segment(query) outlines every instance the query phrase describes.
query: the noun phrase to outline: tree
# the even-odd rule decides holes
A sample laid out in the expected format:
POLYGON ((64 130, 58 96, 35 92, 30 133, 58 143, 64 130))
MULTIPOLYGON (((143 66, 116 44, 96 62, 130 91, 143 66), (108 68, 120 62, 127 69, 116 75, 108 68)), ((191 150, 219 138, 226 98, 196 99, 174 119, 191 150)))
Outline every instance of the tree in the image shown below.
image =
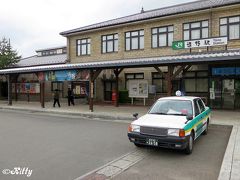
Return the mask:
POLYGON ((2 38, 2 40, 0 42, 0 69, 5 68, 12 66, 18 62, 21 58, 22 57, 18 55, 17 51, 12 49, 12 47, 10 43, 10 39, 9 42, 6 38, 2 38))

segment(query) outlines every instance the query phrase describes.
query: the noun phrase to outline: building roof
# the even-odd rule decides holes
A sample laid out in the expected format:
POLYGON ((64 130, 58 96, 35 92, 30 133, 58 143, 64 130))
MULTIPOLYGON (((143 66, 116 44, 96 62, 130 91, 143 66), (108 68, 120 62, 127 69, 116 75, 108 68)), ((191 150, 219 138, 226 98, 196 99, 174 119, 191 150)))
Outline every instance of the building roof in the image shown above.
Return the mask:
POLYGON ((18 67, 26 67, 33 66, 46 65, 61 64, 65 64, 67 60, 67 54, 56 54, 58 55, 41 56, 37 56, 37 55, 26 58, 21 59, 15 66, 18 67))
POLYGON ((63 49, 67 47, 65 46, 56 46, 58 47, 53 47, 49 48, 41 49, 36 50, 36 52, 46 51, 51 50, 63 49))
POLYGON ((26 73, 34 72, 47 71, 57 70, 80 69, 105 69, 122 68, 126 68, 149 67, 157 65, 163 65, 161 66, 172 64, 176 65, 183 64, 205 63, 208 62, 231 61, 235 61, 240 59, 240 50, 233 50, 235 51, 213 52, 204 53, 190 54, 180 55, 160 57, 143 58, 129 59, 124 59, 109 61, 99 61, 83 63, 70 64, 48 65, 31 67, 27 67, 13 68, 0 70, 0 74, 26 73))
POLYGON ((218 7, 235 4, 239 4, 240 0, 199 0, 201 1, 196 1, 188 3, 180 4, 173 6, 158 9, 147 11, 140 13, 115 19, 102 22, 95 24, 74 29, 66 31, 60 33, 60 35, 67 36, 72 34, 95 29, 108 27, 118 25, 135 22, 140 21, 157 18, 167 16, 190 12, 194 11, 201 10, 218 7))

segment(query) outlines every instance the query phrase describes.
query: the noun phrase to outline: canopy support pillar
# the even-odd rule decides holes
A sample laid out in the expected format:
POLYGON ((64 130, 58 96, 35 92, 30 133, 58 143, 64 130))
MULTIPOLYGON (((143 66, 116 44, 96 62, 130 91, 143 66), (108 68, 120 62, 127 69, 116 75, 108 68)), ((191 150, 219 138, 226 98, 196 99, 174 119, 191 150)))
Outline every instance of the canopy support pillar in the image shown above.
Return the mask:
POLYGON ((119 75, 122 71, 124 68, 118 69, 117 67, 114 71, 114 72, 116 79, 116 90, 115 88, 116 92, 116 101, 114 101, 115 108, 116 107, 120 106, 119 105, 119 75))
POLYGON ((41 107, 44 108, 45 108, 45 83, 46 82, 42 81, 40 83, 40 99, 41 107))
POLYGON ((93 106, 94 90, 94 82, 98 76, 101 72, 103 70, 99 69, 95 70, 91 69, 90 72, 90 77, 89 84, 90 82, 89 87, 89 109, 92 113, 93 111, 93 106))
POLYGON ((12 106, 12 81, 11 77, 12 77, 9 73, 7 77, 8 81, 8 105, 11 106, 12 106))

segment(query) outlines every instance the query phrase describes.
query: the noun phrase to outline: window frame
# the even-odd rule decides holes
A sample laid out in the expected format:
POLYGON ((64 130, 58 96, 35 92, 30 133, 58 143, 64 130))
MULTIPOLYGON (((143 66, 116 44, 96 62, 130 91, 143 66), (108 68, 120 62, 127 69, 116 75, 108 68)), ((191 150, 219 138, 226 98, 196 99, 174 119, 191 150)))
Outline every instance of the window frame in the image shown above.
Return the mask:
POLYGON ((229 41, 230 40, 239 40, 240 38, 240 20, 239 22, 229 23, 229 19, 231 18, 238 17, 240 18, 240 15, 236 15, 232 16, 228 16, 219 18, 219 36, 222 37, 227 37, 229 41), (239 25, 239 37, 235 39, 230 39, 230 25, 239 25), (222 36, 221 33, 221 27, 223 26, 227 26, 227 36, 222 36), (221 20, 226 18, 227 19, 227 23, 225 24, 221 24, 221 20))
POLYGON ((198 101, 197 102, 199 107, 200 113, 203 113, 205 110, 206 109, 204 104, 200 98, 196 100, 198 101))
MULTIPOLYGON (((154 85, 153 81, 154 83, 154 80, 161 80, 162 82, 162 87, 161 91, 157 91, 157 90, 156 88, 156 93, 167 93, 167 88, 165 92, 164 90, 164 81, 167 81, 162 74, 161 77, 154 77, 154 74, 159 74, 159 72, 153 72, 151 73, 152 75, 152 85, 154 85)), ((167 73, 168 72, 164 72, 165 76, 167 73)))
POLYGON ((116 40, 119 46, 119 37, 118 33, 112 33, 114 34, 110 34, 102 35, 101 38, 101 53, 104 54, 110 53, 114 53, 118 52, 118 45, 116 48, 115 45, 116 40), (108 51, 108 42, 112 42, 113 44, 113 51, 108 51), (103 48, 104 46, 103 47, 104 42, 106 44, 105 47, 106 48, 104 53, 103 49, 104 50, 103 48), (108 39, 109 36, 113 36, 113 39, 108 39), (106 38, 105 40, 103 39, 105 36, 106 38), (116 37, 117 34, 117 39, 116 37))
POLYGON ((127 81, 130 80, 140 79, 144 79, 144 72, 139 72, 141 73, 126 73, 124 74, 125 78, 125 89, 127 89, 127 81), (133 78, 129 78, 128 80, 127 75, 133 75, 133 78), (136 78, 137 75, 143 75, 143 77, 141 78, 136 78))
POLYGON ((194 102, 194 115, 195 117, 201 114, 200 108, 198 104, 198 99, 194 99, 193 104, 194 102), (196 111, 197 109, 198 111, 199 112, 196 111), (198 113, 198 114, 197 115, 197 113, 198 113))
POLYGON ((125 51, 139 50, 144 50, 144 43, 145 45, 144 36, 144 29, 140 29, 140 30, 129 31, 125 32, 125 51), (137 38, 138 42, 138 48, 136 49, 132 49, 132 40, 133 38, 137 38), (143 48, 140 48, 140 44, 141 44, 140 42, 142 36, 143 38, 143 48), (127 50, 127 39, 130 39, 129 49, 127 50), (136 32, 139 34, 137 35, 132 35, 132 33, 134 33, 136 32), (130 36, 128 37, 126 36, 128 32, 129 34, 130 32, 130 36), (140 35, 140 32, 143 31, 143 35, 140 35))
POLYGON ((81 39, 77 39, 76 42, 76 56, 90 56, 91 54, 91 38, 83 38, 81 39), (86 54, 83 54, 82 51, 82 46, 83 46, 86 45, 86 54), (86 43, 82 43, 83 40, 86 40, 86 43), (78 51, 79 49, 80 51, 80 52, 78 51), (80 45, 80 50, 79 48, 80 45))
POLYGON ((151 28, 151 47, 154 49, 158 48, 171 47, 169 44, 169 34, 172 33, 173 35, 173 39, 172 43, 174 40, 174 25, 172 24, 173 25, 168 25, 164 26, 156 27, 151 28), (160 46, 159 36, 163 34, 167 35, 166 36, 166 46, 160 46), (157 46, 155 47, 153 47, 153 36, 156 35, 157 35, 157 46), (161 28, 166 28, 168 29, 164 32, 159 32, 160 27, 161 28), (169 27, 173 27, 173 30, 171 31, 169 31, 169 27), (157 29, 157 33, 153 33, 154 28, 155 29, 157 29))
POLYGON ((184 82, 185 92, 188 93, 208 93, 209 85, 209 83, 207 83, 208 87, 206 90, 207 91, 199 91, 198 92, 197 83, 198 85, 197 80, 202 79, 208 80, 209 82, 209 74, 208 70, 203 70, 199 71, 188 71, 184 73, 194 73, 193 74, 195 75, 186 77, 186 75, 184 74, 183 79, 184 77, 184 82), (187 91, 185 83, 185 80, 188 80, 191 79, 189 80, 194 79, 195 81, 194 85, 195 89, 195 91, 187 91), (204 72, 208 74, 205 76, 198 76, 198 73, 202 73, 200 72, 204 72))
POLYGON ((195 21, 183 23, 182 30, 182 34, 183 40, 188 41, 196 40, 201 39, 205 39, 209 38, 209 33, 210 35, 209 30, 210 30, 209 27, 210 29, 209 24, 209 19, 204 19, 206 20, 195 21), (190 36, 192 36, 191 34, 192 30, 200 30, 200 38, 194 39, 190 36), (201 36, 203 35, 202 30, 206 28, 208 28, 208 36, 206 37, 201 36), (192 28, 191 25, 192 24, 194 23, 200 23, 200 27, 192 28), (189 31, 189 39, 185 39, 184 34, 185 31, 189 31), (208 26, 207 27, 203 27, 202 23, 204 23, 202 22, 206 21, 208 22, 208 26), (184 25, 186 24, 189 24, 189 28, 188 29, 184 29, 184 25))

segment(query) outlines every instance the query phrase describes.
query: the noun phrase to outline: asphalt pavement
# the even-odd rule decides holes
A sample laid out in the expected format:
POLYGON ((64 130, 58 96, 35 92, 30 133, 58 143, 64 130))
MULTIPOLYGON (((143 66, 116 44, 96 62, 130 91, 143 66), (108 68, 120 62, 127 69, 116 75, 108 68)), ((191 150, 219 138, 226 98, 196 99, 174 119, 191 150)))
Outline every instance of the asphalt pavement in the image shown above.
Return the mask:
POLYGON ((135 149, 126 139, 127 124, 123 123, 96 121, 92 121, 80 117, 70 118, 58 116, 52 116, 35 113, 14 112, 12 111, 0 110, 0 142, 1 146, 0 151, 0 167, 1 171, 6 169, 13 170, 17 167, 32 169, 32 174, 29 178, 24 175, 5 175, 0 172, 0 180, 21 180, 25 179, 32 180, 72 180, 94 169, 135 149))
MULTIPOLYGON (((57 115, 45 114, 41 112, 17 112, 5 110, 0 110, 0 167, 1 171, 5 169, 13 170, 16 167, 32 169, 32 175, 26 178, 26 175, 8 175, 0 174, 0 179, 7 180, 24 179, 31 179, 38 180, 42 179, 73 180, 122 156, 130 152, 138 150, 134 145, 129 142, 126 135, 127 131, 127 123, 119 121, 114 121, 97 118, 97 119, 66 115, 57 115)), ((160 179, 177 179, 180 177, 187 179, 217 179, 228 140, 232 127, 211 125, 208 136, 201 136, 195 145, 193 155, 187 156, 181 152, 163 149, 139 149, 144 155, 144 158, 136 164, 121 174, 114 178, 118 179, 159 179, 158 177, 164 177, 160 179)))
POLYGON ((210 125, 208 134, 200 136, 197 140, 194 145, 194 152, 190 155, 185 155, 184 152, 174 150, 154 148, 148 148, 147 154, 144 159, 137 164, 114 178, 116 180, 123 180, 127 179, 136 180, 143 179, 143 180, 147 179, 156 180, 154 179, 169 180, 217 180, 220 169, 225 151, 231 131, 232 127, 230 126, 210 125))

